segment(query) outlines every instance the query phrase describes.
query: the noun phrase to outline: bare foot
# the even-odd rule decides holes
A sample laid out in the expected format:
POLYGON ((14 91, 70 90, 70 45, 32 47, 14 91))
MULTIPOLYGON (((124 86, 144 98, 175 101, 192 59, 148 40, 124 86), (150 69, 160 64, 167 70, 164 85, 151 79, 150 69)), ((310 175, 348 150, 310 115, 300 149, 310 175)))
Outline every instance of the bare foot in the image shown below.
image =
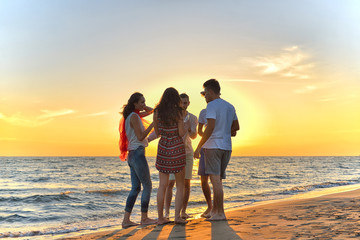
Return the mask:
POLYGON ((200 215, 202 216, 200 217, 209 218, 211 217, 211 213, 204 213, 200 215))
POLYGON ((132 227, 130 226, 135 226, 140 225, 136 223, 131 221, 128 221, 124 222, 123 220, 122 225, 122 227, 125 228, 132 227))
POLYGON ((188 223, 188 221, 183 219, 183 218, 180 217, 180 218, 175 219, 174 223, 175 221, 175 224, 184 224, 188 223))
POLYGON ((165 216, 164 217, 168 219, 169 219, 169 213, 165 213, 165 216))
POLYGON ((191 218, 191 216, 185 213, 181 213, 181 218, 186 219, 191 218))
POLYGON ((206 221, 222 221, 226 220, 226 216, 222 214, 220 215, 214 215, 209 218, 206 219, 206 221))
POLYGON ((166 224, 171 222, 169 219, 164 217, 165 218, 159 219, 157 220, 157 224, 160 225, 166 224))
POLYGON ((155 224, 158 222, 156 220, 148 218, 147 218, 143 220, 141 220, 141 225, 148 225, 155 224))
POLYGON ((201 217, 208 218, 210 218, 212 214, 211 213, 212 208, 211 210, 211 208, 207 208, 205 212, 202 214, 201 213, 201 217))

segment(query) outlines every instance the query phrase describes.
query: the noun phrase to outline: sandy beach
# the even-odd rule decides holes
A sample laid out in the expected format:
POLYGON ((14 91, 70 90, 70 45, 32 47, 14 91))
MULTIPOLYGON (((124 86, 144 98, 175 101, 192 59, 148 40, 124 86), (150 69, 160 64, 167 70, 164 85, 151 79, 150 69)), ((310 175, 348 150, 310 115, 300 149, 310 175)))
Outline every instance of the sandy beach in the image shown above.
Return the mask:
POLYGON ((355 190, 331 194, 318 197, 299 199, 287 199, 259 205, 241 208, 227 212, 227 221, 212 222, 206 221, 202 218, 196 219, 190 219, 188 224, 184 225, 167 224, 167 225, 136 226, 125 229, 119 228, 71 237, 61 239, 96 239, 100 240, 123 239, 220 239, 224 240, 227 239, 355 239, 360 238, 360 189, 355 190))

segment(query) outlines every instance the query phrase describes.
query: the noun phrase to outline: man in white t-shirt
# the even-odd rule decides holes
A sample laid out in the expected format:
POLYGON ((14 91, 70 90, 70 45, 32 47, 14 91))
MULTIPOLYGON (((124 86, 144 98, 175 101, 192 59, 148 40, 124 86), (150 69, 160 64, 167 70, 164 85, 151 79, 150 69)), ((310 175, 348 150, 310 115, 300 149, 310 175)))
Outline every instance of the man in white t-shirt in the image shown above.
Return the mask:
POLYGON ((207 126, 199 143, 194 153, 194 158, 199 158, 200 151, 202 147, 204 148, 205 160, 205 173, 210 175, 210 179, 213 187, 213 198, 214 204, 209 218, 207 219, 211 221, 226 220, 223 203, 224 194, 223 191, 222 179, 226 178, 225 171, 231 156, 232 148, 231 137, 236 135, 236 133, 239 129, 239 124, 235 110, 235 108, 228 102, 220 98, 220 87, 219 82, 215 79, 210 79, 203 84, 204 90, 202 93, 205 97, 207 104, 206 112, 207 126))

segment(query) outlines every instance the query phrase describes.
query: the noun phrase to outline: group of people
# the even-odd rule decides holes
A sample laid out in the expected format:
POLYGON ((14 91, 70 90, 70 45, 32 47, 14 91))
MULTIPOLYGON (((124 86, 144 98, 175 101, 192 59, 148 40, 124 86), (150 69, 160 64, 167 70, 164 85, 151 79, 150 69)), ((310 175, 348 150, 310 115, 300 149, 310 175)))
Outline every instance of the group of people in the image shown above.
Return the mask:
POLYGON ((186 224, 188 216, 186 210, 190 194, 190 180, 192 179, 193 159, 200 157, 198 173, 201 177, 201 185, 208 207, 202 215, 210 221, 226 220, 223 203, 224 197, 222 179, 226 178, 225 171, 230 159, 232 150, 231 139, 239 129, 239 125, 235 109, 232 105, 220 97, 220 84, 215 78, 205 81, 202 93, 208 106, 199 113, 199 121, 196 116, 188 112, 187 108, 190 103, 188 94, 179 94, 175 88, 167 88, 154 110, 146 105, 144 96, 140 93, 132 94, 123 110, 119 128, 120 136, 119 146, 120 150, 120 158, 127 161, 130 168, 132 188, 127 198, 124 217, 122 224, 123 228, 139 225, 129 219, 137 197, 143 186, 141 201, 141 225, 154 224, 165 224, 170 222, 169 215, 173 188, 176 183, 175 210, 175 224, 186 224), (152 189, 152 185, 148 163, 145 156, 145 149, 149 142, 159 137, 155 168, 159 171, 159 185, 157 193, 157 200, 158 220, 148 218, 148 208, 152 189), (198 133, 202 137, 194 152, 190 140, 196 138, 198 133), (151 125, 142 118, 153 113, 153 121, 151 125), (209 177, 213 188, 213 203, 211 199, 211 191, 208 181, 209 177))

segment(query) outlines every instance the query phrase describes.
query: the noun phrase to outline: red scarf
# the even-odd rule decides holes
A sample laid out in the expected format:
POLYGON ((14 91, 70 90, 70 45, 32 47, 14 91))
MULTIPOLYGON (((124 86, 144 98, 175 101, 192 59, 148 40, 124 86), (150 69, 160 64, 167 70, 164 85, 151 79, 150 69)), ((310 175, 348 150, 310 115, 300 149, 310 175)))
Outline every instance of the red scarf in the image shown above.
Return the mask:
MULTIPOLYGON (((120 120, 119 127, 119 131, 120 135, 119 144, 120 154, 119 158, 123 161, 125 161, 127 160, 128 150, 128 139, 126 134, 125 123, 126 121, 123 116, 120 120)), ((145 128, 147 128, 150 124, 150 123, 141 117, 138 110, 135 110, 134 112, 139 115, 145 128)))

